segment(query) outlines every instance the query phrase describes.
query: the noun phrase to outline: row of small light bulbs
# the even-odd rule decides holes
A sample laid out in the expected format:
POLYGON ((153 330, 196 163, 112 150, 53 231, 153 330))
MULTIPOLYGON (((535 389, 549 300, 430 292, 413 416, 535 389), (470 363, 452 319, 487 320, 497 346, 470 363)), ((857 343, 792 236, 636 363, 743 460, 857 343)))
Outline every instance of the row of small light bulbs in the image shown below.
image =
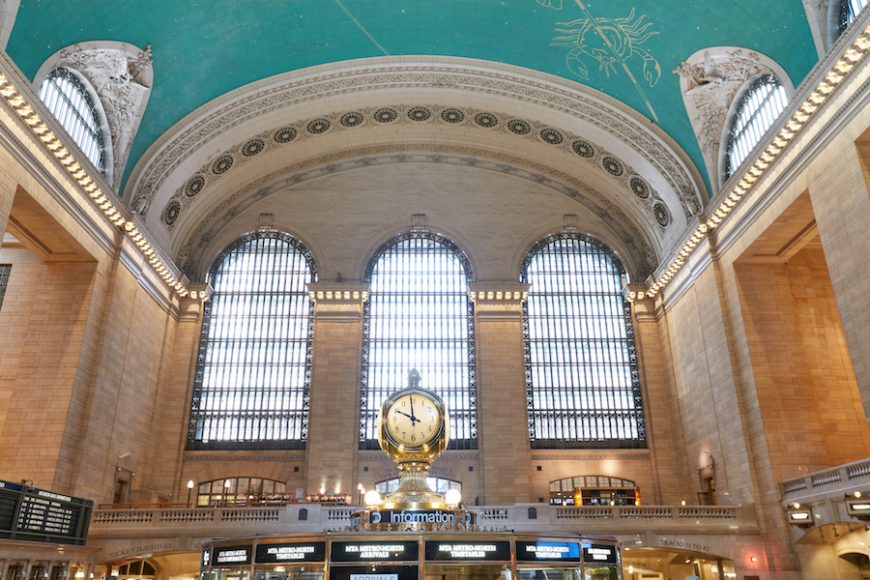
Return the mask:
POLYGON ((85 168, 76 161, 75 157, 4 74, 0 74, 0 95, 23 121, 64 168, 69 175, 91 199, 111 223, 122 230, 139 249, 155 273, 174 291, 182 298, 189 297, 202 300, 208 296, 206 291, 189 290, 172 272, 158 255, 154 248, 133 222, 126 217, 100 189, 98 185, 85 168))
POLYGON ((700 223, 684 243, 664 272, 646 291, 633 291, 628 294, 630 300, 641 300, 654 297, 663 290, 682 268, 688 258, 704 238, 708 234, 722 223, 729 214, 766 172, 771 163, 779 157, 786 147, 806 125, 812 116, 870 50, 870 25, 868 25, 801 105, 733 188, 730 193, 704 222, 700 223))

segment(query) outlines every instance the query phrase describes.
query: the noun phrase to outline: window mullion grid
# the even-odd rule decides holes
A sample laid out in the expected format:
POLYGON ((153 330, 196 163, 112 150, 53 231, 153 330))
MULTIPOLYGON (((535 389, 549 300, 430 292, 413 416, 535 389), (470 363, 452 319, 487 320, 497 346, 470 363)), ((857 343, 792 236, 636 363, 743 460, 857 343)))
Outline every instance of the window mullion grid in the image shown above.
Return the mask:
POLYGON ((548 372, 547 407, 548 439, 560 439, 563 435, 559 408, 557 403, 558 373, 557 367, 560 362, 559 358, 560 354, 555 343, 556 333, 556 292, 558 285, 556 278, 554 253, 551 248, 546 254, 547 268, 550 274, 548 278, 549 283, 546 296, 548 308, 546 318, 547 332, 546 347, 551 361, 547 364, 548 372))
POLYGON ((568 287, 571 298, 570 308, 566 314, 567 322, 565 332, 574 356, 572 372, 573 402, 571 407, 575 432, 575 440, 581 441, 584 437, 584 429, 582 412, 585 407, 583 401, 585 397, 586 387, 580 375, 584 368, 582 356, 577 329, 583 312, 580 288, 580 275, 581 270, 577 252, 571 252, 566 259, 570 267, 570 275, 568 281, 568 287))
POLYGON ((555 322, 558 329, 557 339, 560 346, 562 360, 559 369, 559 403, 562 415, 561 420, 563 432, 561 437, 566 440, 576 439, 575 419, 569 395, 574 383, 569 377, 573 364, 573 356, 570 343, 567 339, 568 334, 567 330, 569 322, 569 310, 568 306, 569 294, 568 289, 570 273, 565 257, 565 252, 558 252, 559 274, 556 278, 558 282, 558 318, 555 322))
MULTIPOLYGON (((596 269, 593 278, 600 301, 607 306, 606 311, 599 314, 598 328, 600 335, 597 342, 602 368, 607 371, 602 374, 603 386, 606 390, 609 412, 605 415, 609 431, 607 439, 621 439, 620 418, 619 405, 613 383, 615 369, 611 342, 613 334, 611 325, 613 306, 612 300, 613 294, 605 285, 604 275, 608 272, 600 272, 596 269)), ((601 265, 606 256, 599 246, 593 248, 597 266, 601 265)))

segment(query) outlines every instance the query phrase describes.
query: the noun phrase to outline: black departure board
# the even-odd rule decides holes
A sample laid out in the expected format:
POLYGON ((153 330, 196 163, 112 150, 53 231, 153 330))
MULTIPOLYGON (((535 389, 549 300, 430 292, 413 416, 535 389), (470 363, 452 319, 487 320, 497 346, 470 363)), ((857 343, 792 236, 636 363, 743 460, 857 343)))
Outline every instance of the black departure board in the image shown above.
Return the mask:
POLYGON ((93 505, 92 501, 56 493, 15 483, 0 480, 0 538, 19 540, 60 543, 85 545, 93 505))

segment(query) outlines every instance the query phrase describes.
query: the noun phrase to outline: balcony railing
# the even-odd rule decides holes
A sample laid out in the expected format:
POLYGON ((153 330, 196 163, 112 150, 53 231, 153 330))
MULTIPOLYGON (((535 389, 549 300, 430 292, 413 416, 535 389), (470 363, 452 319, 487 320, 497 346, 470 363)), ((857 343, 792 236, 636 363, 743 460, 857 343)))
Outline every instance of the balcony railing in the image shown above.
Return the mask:
MULTIPOLYGON (((752 506, 616 506, 556 507, 543 504, 520 504, 511 506, 488 506, 471 508, 477 515, 478 526, 481 530, 552 531, 599 533, 634 533, 663 531, 669 533, 717 533, 736 530, 751 531, 756 528, 752 506)), ((352 512, 363 508, 352 506, 332 506, 312 504, 296 504, 282 507, 254 507, 99 509, 95 511, 90 529, 91 538, 110 538, 120 533, 126 536, 156 537, 181 533, 202 537, 260 535, 297 532, 345 531, 350 524, 352 512)))
POLYGON ((781 485, 783 500, 787 502, 804 502, 814 499, 819 499, 829 496, 836 496, 856 491, 867 491, 870 486, 870 458, 863 460, 812 473, 797 477, 784 480, 781 485))

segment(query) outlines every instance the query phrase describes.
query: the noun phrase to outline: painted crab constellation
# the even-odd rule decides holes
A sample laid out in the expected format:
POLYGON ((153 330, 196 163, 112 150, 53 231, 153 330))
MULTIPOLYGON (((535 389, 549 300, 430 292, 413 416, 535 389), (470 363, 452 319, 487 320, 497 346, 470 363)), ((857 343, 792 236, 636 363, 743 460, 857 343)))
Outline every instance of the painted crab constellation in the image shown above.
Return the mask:
MULTIPOLYGON (((583 17, 568 21, 557 22, 551 45, 569 48, 565 61, 569 70, 583 82, 590 79, 589 66, 597 64, 598 71, 608 78, 622 70, 628 77, 647 106, 653 119, 657 122, 658 118, 645 92, 632 67, 642 66, 643 81, 651 88, 657 84, 661 76, 661 64, 641 45, 660 32, 652 29, 653 23, 633 8, 625 18, 595 17, 582 0, 574 0, 583 17)), ((556 10, 563 9, 562 0, 535 0, 540 6, 556 10)))

